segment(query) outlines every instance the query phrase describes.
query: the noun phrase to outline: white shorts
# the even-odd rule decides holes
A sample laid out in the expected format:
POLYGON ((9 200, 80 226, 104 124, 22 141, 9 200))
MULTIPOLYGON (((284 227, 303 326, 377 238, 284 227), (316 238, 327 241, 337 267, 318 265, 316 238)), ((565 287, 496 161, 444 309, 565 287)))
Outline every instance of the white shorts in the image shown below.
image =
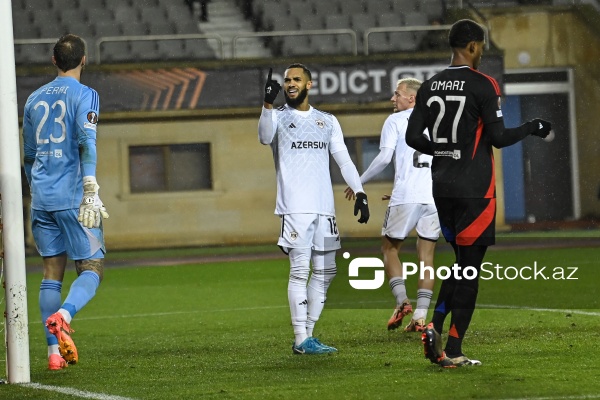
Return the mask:
POLYGON ((394 239, 404 240, 415 227, 419 237, 430 240, 435 241, 439 238, 440 232, 440 225, 437 210, 434 204, 402 204, 394 206, 388 207, 385 217, 382 230, 382 236, 387 236, 394 239))
POLYGON ((310 248, 314 250, 325 251, 338 250, 341 246, 339 234, 337 227, 335 216, 314 214, 287 214, 281 216, 281 228, 278 244, 287 255, 289 248, 310 248))

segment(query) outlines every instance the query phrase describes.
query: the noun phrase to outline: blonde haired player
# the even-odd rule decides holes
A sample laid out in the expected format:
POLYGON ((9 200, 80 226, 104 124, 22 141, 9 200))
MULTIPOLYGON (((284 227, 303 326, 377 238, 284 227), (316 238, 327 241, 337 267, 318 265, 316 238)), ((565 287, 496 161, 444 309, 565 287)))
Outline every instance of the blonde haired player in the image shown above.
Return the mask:
MULTIPOLYGON (((435 245, 440 233, 440 227, 437 212, 432 195, 431 156, 420 154, 405 143, 405 134, 409 118, 414 107, 416 94, 422 82, 414 78, 405 78, 398 81, 396 89, 391 99, 395 111, 387 118, 381 131, 380 152, 361 176, 361 183, 365 184, 382 171, 394 158, 395 174, 393 190, 391 196, 384 196, 384 200, 390 199, 382 230, 382 250, 384 258, 384 267, 389 279, 389 284, 396 301, 396 307, 387 325, 390 331, 401 326, 403 318, 414 311, 407 295, 399 254, 403 241, 415 227, 418 235, 417 250, 419 261, 425 265, 433 267, 435 245)), ((417 306, 411 321, 403 330, 423 332, 425 328, 425 320, 433 293, 434 277, 426 275, 419 280, 417 294, 417 306)), ((349 200, 354 194, 351 188, 346 188, 346 196, 349 200)))

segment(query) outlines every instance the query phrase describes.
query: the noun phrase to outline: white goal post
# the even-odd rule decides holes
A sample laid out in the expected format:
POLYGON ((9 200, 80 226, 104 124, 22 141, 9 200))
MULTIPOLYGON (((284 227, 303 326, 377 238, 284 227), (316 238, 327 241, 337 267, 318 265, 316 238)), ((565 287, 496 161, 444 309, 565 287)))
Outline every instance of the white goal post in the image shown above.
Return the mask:
POLYGON ((3 60, 0 64, 0 193, 2 205, 2 238, 4 253, 5 282, 6 314, 5 324, 6 352, 6 370, 9 383, 30 383, 30 375, 27 296, 26 280, 21 173, 17 96, 12 14, 12 6, 10 1, 0 1, 0 52, 3 56, 3 60))

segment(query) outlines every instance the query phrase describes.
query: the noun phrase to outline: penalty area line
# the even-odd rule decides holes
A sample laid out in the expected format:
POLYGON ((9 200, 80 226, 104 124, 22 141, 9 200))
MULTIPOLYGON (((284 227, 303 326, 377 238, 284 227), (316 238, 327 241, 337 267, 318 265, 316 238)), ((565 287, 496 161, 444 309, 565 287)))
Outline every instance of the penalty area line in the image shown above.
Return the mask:
POLYGON ((50 391, 68 395, 82 398, 100 400, 135 400, 135 399, 127 397, 118 396, 99 393, 90 392, 72 388, 47 385, 36 383, 25 383, 20 385, 20 386, 34 389, 50 391))

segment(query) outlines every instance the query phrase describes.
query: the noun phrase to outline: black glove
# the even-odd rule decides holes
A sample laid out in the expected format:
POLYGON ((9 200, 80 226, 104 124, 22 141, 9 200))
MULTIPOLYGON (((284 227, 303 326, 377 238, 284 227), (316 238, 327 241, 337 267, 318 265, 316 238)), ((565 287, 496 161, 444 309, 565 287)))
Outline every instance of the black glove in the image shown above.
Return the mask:
POLYGON ((531 133, 532 135, 537 136, 542 138, 546 138, 550 132, 552 128, 550 122, 540 119, 535 118, 530 122, 534 124, 535 124, 535 131, 531 133))
POLYGON ((269 104, 273 104, 278 94, 281 89, 281 85, 276 81, 272 79, 272 68, 270 68, 265 87, 265 91, 264 102, 269 104))
POLYGON ((358 215, 359 209, 361 215, 358 221, 360 223, 365 223, 369 220, 370 214, 368 206, 367 195, 364 193, 360 192, 356 194, 356 198, 354 208, 354 216, 358 215))

